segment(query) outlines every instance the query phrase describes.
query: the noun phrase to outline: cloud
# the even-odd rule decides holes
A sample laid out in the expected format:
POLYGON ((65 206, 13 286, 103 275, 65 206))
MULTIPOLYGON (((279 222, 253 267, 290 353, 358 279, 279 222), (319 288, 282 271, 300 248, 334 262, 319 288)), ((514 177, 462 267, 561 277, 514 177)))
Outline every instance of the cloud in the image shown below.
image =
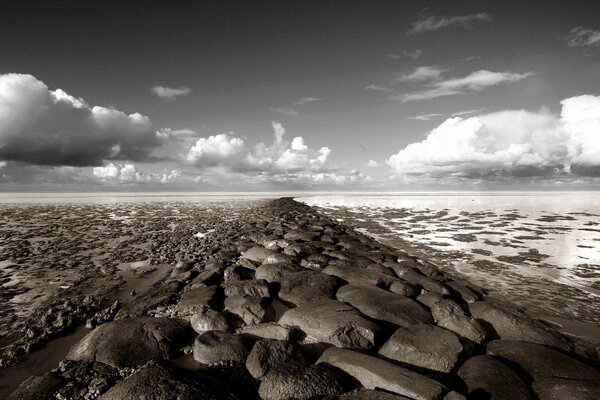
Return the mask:
POLYGON ((364 90, 370 90, 387 92, 391 92, 393 89, 377 85, 369 85, 365 87, 364 90))
POLYGON ((273 108, 269 108, 269 110, 273 111, 286 116, 295 118, 299 116, 299 113, 295 110, 289 107, 277 107, 273 108))
POLYGON ((403 51, 401 55, 395 54, 388 54, 387 57, 394 60, 397 60, 405 58, 409 58, 413 60, 416 60, 420 58, 423 54, 423 52, 419 49, 417 49, 411 52, 407 51, 403 51))
POLYGON ((556 115, 544 110, 537 112, 518 110, 501 111, 468 118, 457 117, 448 119, 431 131, 423 141, 411 144, 390 157, 387 162, 398 174, 431 178, 457 177, 471 179, 494 179, 500 177, 545 177, 549 179, 573 176, 600 176, 600 96, 583 95, 562 100, 562 114, 556 115))
POLYGON ((43 165, 55 165, 86 166, 101 165, 103 160, 112 160, 127 159, 135 161, 145 159, 152 150, 161 145, 164 138, 152 129, 150 118, 138 113, 126 114, 116 109, 97 106, 90 106, 82 99, 71 96, 61 89, 51 90, 42 82, 28 74, 0 74, 0 160, 10 160, 43 165))
POLYGON ((158 85, 151 88, 151 93, 162 99, 172 101, 180 97, 188 96, 192 92, 191 88, 185 86, 181 86, 177 88, 174 88, 163 86, 158 85))
POLYGON ((190 149, 186 156, 187 161, 192 164, 199 167, 205 167, 218 166, 233 163, 238 163, 240 156, 245 156, 246 151, 246 146, 244 140, 239 138, 234 137, 231 133, 223 133, 205 138, 200 138, 190 149))
POLYGON ((292 104, 294 105, 301 106, 303 105, 321 101, 321 99, 319 98, 308 97, 304 97, 302 98, 292 104))
POLYGON ((600 31, 585 28, 581 27, 577 27, 572 29, 567 38, 567 45, 570 47, 583 47, 593 45, 600 45, 600 31))
POLYGON ((445 117, 447 115, 445 114, 435 113, 432 113, 428 114, 421 114, 413 116, 407 117, 407 119, 414 120, 423 121, 427 121, 431 120, 435 118, 445 117))
POLYGON ((177 170, 172 170, 167 173, 161 173, 149 174, 144 172, 138 171, 135 165, 130 163, 122 164, 110 163, 101 167, 94 167, 92 172, 95 177, 106 183, 122 184, 145 183, 159 183, 166 184, 178 178, 182 174, 177 170))
POLYGON ((455 16, 449 17, 445 16, 441 17, 432 16, 424 17, 413 23, 412 28, 407 32, 410 34, 420 33, 430 31, 434 31, 445 28, 454 27, 469 27, 476 22, 488 22, 492 21, 492 17, 488 14, 484 13, 477 13, 479 14, 474 14, 462 16, 455 16))
MULTIPOLYGON (((485 70, 479 70, 461 78, 455 78, 442 80, 436 78, 434 72, 427 72, 415 75, 411 80, 417 80, 417 77, 422 80, 426 79, 427 74, 431 75, 430 81, 426 85, 426 89, 395 95, 391 97, 394 100, 399 100, 405 102, 423 100, 461 94, 481 91, 494 86, 504 83, 509 83, 521 80, 533 75, 533 72, 520 73, 504 72, 496 72, 485 70)), ((413 75, 418 72, 416 71, 407 78, 413 75)))
POLYGON ((401 74, 396 80, 396 82, 416 82, 432 80, 436 80, 440 78, 442 74, 445 70, 438 67, 432 66, 422 66, 417 68, 409 74, 401 74))
POLYGON ((367 166, 372 168, 376 168, 382 166, 382 164, 374 160, 370 159, 367 163, 367 166))

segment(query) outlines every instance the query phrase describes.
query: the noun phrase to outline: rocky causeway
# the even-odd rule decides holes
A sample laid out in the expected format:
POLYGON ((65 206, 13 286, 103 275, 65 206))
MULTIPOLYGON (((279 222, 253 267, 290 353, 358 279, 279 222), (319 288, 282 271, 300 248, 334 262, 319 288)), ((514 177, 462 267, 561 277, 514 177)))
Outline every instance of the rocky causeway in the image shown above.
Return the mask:
POLYGON ((288 198, 255 201, 244 206, 194 207, 193 203, 176 209, 168 205, 132 208, 138 217, 154 212, 160 215, 145 219, 114 211, 108 221, 101 206, 80 206, 68 222, 50 206, 38 206, 36 213, 54 221, 37 224, 23 208, 7 207, 1 214, 5 225, 0 231, 2 286, 0 313, 0 398, 17 399, 282 399, 540 399, 600 399, 600 349, 597 344, 556 331, 552 326, 525 313, 519 306, 486 295, 486 290, 422 257, 380 242, 311 207, 288 198), (28 369, 51 356, 58 364, 28 369))

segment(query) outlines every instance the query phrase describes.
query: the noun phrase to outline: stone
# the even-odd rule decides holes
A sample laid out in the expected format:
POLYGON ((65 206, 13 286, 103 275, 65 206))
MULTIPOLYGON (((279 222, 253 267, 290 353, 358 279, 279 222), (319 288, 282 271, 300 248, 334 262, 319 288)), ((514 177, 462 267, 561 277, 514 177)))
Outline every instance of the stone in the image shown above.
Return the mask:
POLYGON ((581 400, 596 400, 600 399, 600 382, 596 381, 556 378, 542 378, 532 382, 533 389, 539 400, 562 400, 566 399, 581 400))
POLYGON ((435 371, 446 373, 452 372, 463 350, 463 347, 456 336, 451 332, 435 326, 423 324, 419 324, 409 327, 400 327, 379 350, 380 355, 390 359, 413 365, 435 371))
POLYGON ((357 349, 368 349, 373 347, 381 329, 374 323, 366 319, 354 308, 347 304, 334 300, 318 300, 286 311, 280 319, 278 323, 297 327, 305 333, 309 339, 318 342, 330 343, 338 347, 357 349))
POLYGON ((295 259, 291 256, 286 254, 280 253, 275 253, 270 255, 263 260, 262 264, 267 264, 286 263, 290 263, 295 259))
POLYGON ((463 301, 470 303, 477 301, 481 298, 481 295, 470 288, 459 283, 455 281, 448 281, 444 284, 450 288, 454 291, 459 294, 463 301))
POLYGON ((484 398, 492 400, 496 399, 529 400, 528 388, 515 372, 504 364, 493 357, 483 355, 468 358, 468 360, 458 369, 458 374, 467 386, 470 398, 484 398))
POLYGON ((292 342, 288 341, 272 340, 259 340, 255 343, 246 360, 246 368, 254 379, 262 379, 268 372, 284 369, 290 369, 297 370, 299 366, 303 366, 307 363, 300 350, 299 346, 292 342))
POLYGON ((56 391, 65 384, 65 379, 57 374, 52 372, 39 376, 31 376, 20 384, 17 389, 10 394, 6 400, 44 400, 53 398, 56 391))
POLYGON ((280 289, 277 296, 282 300, 298 305, 302 305, 316 300, 331 299, 335 297, 336 290, 340 283, 338 279, 332 276, 318 272, 310 271, 300 271, 302 272, 291 273, 283 276, 280 280, 280 289))
POLYGON ((217 286, 201 286, 199 285, 194 288, 184 291, 180 299, 174 308, 174 313, 179 316, 185 317, 189 317, 205 309, 213 306, 213 299, 215 299, 220 288, 217 286))
POLYGON ((394 262, 385 262, 384 265, 392 269, 398 277, 410 283, 421 287, 428 291, 437 293, 443 296, 450 296, 451 294, 448 288, 441 283, 418 273, 413 268, 394 262))
POLYGON ((406 397, 377 390, 359 388, 343 394, 339 396, 330 399, 341 400, 411 400, 406 397))
POLYGON ((282 370, 267 374, 262 380, 259 387, 259 395, 264 400, 286 400, 290 399, 305 400, 340 394, 345 390, 344 376, 343 378, 339 372, 326 366, 316 366, 310 365, 298 370, 282 370))
POLYGON ((468 340, 477 344, 483 344, 488 338, 487 332, 481 323, 477 320, 468 316, 456 316, 450 316, 438 321, 437 325, 442 328, 446 329, 453 332, 459 336, 460 338, 468 340))
POLYGON ((252 337, 266 339, 286 340, 290 340, 294 336, 295 330, 291 327, 273 322, 267 322, 254 325, 246 325, 239 329, 239 333, 245 335, 252 337))
POLYGON ((420 294, 420 289, 416 286, 404 281, 397 279, 399 280, 395 280, 390 286, 388 290, 394 293, 413 298, 420 294))
POLYGON ((235 281, 227 283, 223 285, 225 295, 229 297, 232 296, 244 296, 269 297, 269 292, 268 283, 266 280, 258 279, 252 279, 254 280, 235 281))
POLYGON ((328 264, 331 258, 329 256, 322 254, 313 254, 301 260, 300 265, 307 269, 318 271, 322 271, 328 264))
POLYGON ((143 294, 138 296, 129 303, 124 305, 118 312, 115 317, 115 319, 121 319, 135 317, 142 317, 147 316, 148 312, 159 307, 164 307, 170 304, 173 299, 177 294, 182 286, 181 281, 170 281, 155 284, 151 287, 143 294))
POLYGON ((563 350, 568 351, 569 347, 563 336, 540 322, 535 320, 524 313, 509 305, 486 300, 474 302, 469 304, 469 309, 473 317, 490 325, 493 329, 493 336, 502 339, 535 343, 555 347, 563 350))
POLYGON ((329 265, 321 272, 338 277, 349 283, 375 286, 383 288, 389 288, 398 278, 378 272, 365 269, 339 266, 340 265, 329 265))
POLYGON ((450 391, 444 396, 443 400, 467 400, 467 397, 455 391, 450 391))
POLYGON ((350 284, 341 287, 336 294, 337 299, 350 304, 364 314, 372 318, 388 322, 402 326, 410 326, 419 322, 432 323, 433 319, 430 313, 419 303, 407 297, 380 289, 375 287, 350 284))
POLYGON ((275 316, 275 312, 269 303, 269 299, 253 296, 237 296, 226 297, 224 304, 225 310, 226 310, 238 316, 248 325, 257 324, 273 320, 275 316))
POLYGON ((129 400, 152 399, 169 400, 192 399, 219 400, 231 400, 242 399, 230 389, 226 390, 219 388, 217 382, 212 382, 207 378, 178 369, 168 368, 158 365, 151 365, 134 373, 113 387, 98 399, 103 400, 129 400))
POLYGON ((258 263, 262 264, 265 259, 269 256, 276 253, 272 250, 266 249, 265 247, 259 246, 254 246, 243 253, 241 257, 258 263))
POLYGON ((98 361, 119 368, 139 366, 149 361, 167 360, 179 355, 181 349, 190 338, 192 332, 187 322, 182 320, 165 318, 139 317, 112 321, 99 326, 89 333, 71 348, 66 358, 75 361, 98 361))
POLYGON ((291 230, 284 235, 284 239, 290 242, 302 241, 306 242, 310 242, 314 240, 318 240, 320 235, 318 233, 314 232, 307 231, 291 230))
POLYGON ((326 350, 318 360, 317 364, 328 364, 345 372, 358 381, 365 389, 380 389, 418 400, 427 400, 438 399, 446 389, 443 385, 432 379, 382 359, 346 349, 332 347, 326 350))
POLYGON ((495 357, 515 363, 535 380, 548 377, 591 380, 600 381, 600 371, 562 353, 554 349, 538 344, 514 341, 510 340, 495 340, 488 343, 486 353, 495 357))
POLYGON ((248 353, 248 349, 242 337, 238 335, 230 333, 218 331, 209 331, 200 335, 195 339, 193 347, 193 356, 195 360, 203 364, 211 365, 222 364, 239 364, 244 362, 248 353))
POLYGON ((228 320, 220 313, 208 308, 200 311, 193 315, 190 320, 191 327, 199 334, 209 331, 214 331, 212 330, 228 332, 231 329, 228 320))
POLYGON ((283 276, 292 273, 301 271, 305 270, 303 268, 297 265, 290 263, 263 264, 256 269, 255 279, 263 279, 269 282, 279 281, 283 276))

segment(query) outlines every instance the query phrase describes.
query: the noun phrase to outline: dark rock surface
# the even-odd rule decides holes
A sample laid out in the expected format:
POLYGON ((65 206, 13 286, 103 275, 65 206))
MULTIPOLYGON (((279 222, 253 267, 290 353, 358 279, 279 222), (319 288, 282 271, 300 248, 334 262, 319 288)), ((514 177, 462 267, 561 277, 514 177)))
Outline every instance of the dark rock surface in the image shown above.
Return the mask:
POLYGON ((82 296, 50 304, 14 344, 1 348, 0 366, 16 362, 38 345, 87 321, 98 327, 74 345, 57 369, 24 381, 9 399, 70 399, 74 400, 115 399, 405 399, 519 399, 598 398, 600 372, 585 355, 584 347, 510 305, 493 300, 476 287, 439 269, 434 264, 380 243, 314 211, 311 207, 284 198, 247 208, 239 218, 213 226, 214 231, 199 239, 188 232, 152 236, 164 245, 151 245, 152 257, 170 263, 162 277, 124 301, 82 296))

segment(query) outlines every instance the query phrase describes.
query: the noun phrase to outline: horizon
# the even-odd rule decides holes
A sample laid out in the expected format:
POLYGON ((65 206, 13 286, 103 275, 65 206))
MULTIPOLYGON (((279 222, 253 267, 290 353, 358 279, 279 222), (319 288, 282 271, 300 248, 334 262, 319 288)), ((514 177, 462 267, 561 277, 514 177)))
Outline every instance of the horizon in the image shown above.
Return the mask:
POLYGON ((140 8, 134 1, 85 3, 68 0, 57 4, 25 4, 13 0, 6 2, 0 26, 0 176, 0 192, 236 192, 365 192, 600 191, 600 26, 595 1, 581 0, 566 5, 561 1, 502 2, 484 1, 445 2, 345 1, 304 2, 291 0, 253 3, 228 0, 212 3, 158 1, 140 8))

